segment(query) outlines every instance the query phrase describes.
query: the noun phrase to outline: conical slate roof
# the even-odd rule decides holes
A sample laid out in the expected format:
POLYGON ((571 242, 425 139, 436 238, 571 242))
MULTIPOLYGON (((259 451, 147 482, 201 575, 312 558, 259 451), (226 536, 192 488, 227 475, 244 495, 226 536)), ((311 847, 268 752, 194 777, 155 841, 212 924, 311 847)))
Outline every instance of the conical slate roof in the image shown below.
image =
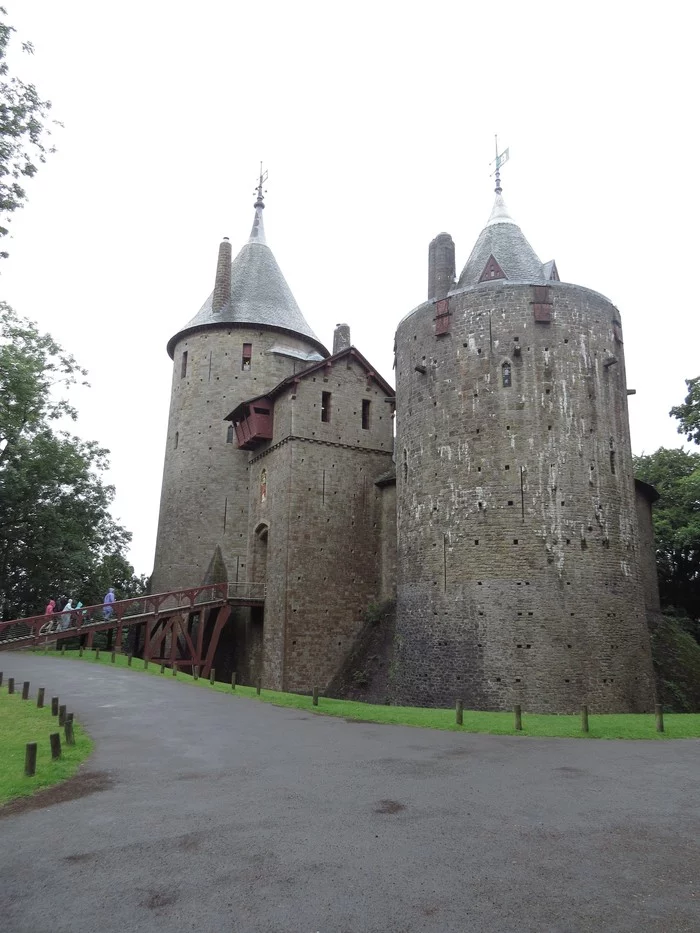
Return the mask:
POLYGON ((545 276, 542 263, 509 213, 500 191, 496 197, 491 215, 485 227, 482 231, 460 276, 457 288, 467 287, 479 284, 491 255, 495 259, 507 281, 519 283, 538 284, 545 282, 545 276))
POLYGON ((266 244, 262 213, 264 205, 260 199, 256 204, 256 212, 250 237, 231 264, 230 298, 214 311, 214 291, 210 294, 199 311, 168 343, 168 351, 172 358, 174 345, 184 334, 214 325, 239 324, 249 324, 271 327, 306 338, 326 357, 328 352, 315 335, 304 318, 279 267, 271 250, 266 244))

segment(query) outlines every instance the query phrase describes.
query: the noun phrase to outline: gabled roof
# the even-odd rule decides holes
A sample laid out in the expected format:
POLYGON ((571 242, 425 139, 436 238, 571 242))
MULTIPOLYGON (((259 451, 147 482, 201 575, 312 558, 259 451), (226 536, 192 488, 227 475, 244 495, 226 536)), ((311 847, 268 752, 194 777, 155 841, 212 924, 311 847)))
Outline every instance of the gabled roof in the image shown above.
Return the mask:
POLYGON ((254 221, 250 237, 231 264, 230 297, 220 309, 213 311, 213 291, 209 296, 199 311, 168 343, 168 351, 171 356, 176 342, 185 334, 213 326, 231 324, 250 324, 287 332, 305 338, 325 356, 328 352, 315 335, 304 318, 279 267, 273 254, 265 240, 262 212, 264 206, 260 199, 256 204, 254 221))
POLYGON ((368 376, 374 379, 383 390, 388 398, 395 398, 395 391, 374 369, 367 360, 356 348, 351 346, 286 378, 279 383, 272 390, 242 402, 229 414, 222 420, 233 421, 237 415, 242 416, 245 407, 261 399, 273 399, 295 384, 313 374, 327 367, 331 367, 337 362, 348 356, 354 358, 365 370, 368 376))
POLYGON ((510 215, 501 194, 497 192, 490 218, 481 233, 461 274, 456 287, 461 288, 477 285, 482 281, 489 260, 493 258, 501 269, 507 281, 517 283, 540 284, 545 282, 543 265, 518 226, 510 215))

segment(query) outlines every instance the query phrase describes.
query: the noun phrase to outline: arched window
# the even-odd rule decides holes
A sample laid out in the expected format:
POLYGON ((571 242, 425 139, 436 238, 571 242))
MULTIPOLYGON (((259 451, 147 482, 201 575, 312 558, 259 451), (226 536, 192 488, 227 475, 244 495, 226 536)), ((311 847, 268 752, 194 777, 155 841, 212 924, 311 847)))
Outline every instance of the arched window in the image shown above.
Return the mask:
POLYGON ((260 499, 261 503, 265 503, 267 496, 267 472, 265 468, 263 468, 260 475, 260 499))
POLYGON ((512 383, 512 370, 510 361, 504 361, 502 365, 502 383, 503 387, 511 387, 512 383))

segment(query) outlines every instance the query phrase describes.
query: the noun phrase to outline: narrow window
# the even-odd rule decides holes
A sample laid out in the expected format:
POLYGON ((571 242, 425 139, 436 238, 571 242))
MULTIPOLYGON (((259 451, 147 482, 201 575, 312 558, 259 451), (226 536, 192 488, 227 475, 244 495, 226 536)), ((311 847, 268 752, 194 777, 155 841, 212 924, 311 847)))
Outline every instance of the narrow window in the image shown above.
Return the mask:
POLYGON ((407 481, 408 475, 407 449, 403 449, 403 477, 404 481, 407 481))
POLYGON ((261 471, 260 480, 260 499, 261 503, 265 503, 267 496, 267 472, 265 468, 261 471))
POLYGON ((174 448, 177 449, 179 444, 179 432, 175 432, 174 444, 174 448))
POLYGON ((331 392, 322 392, 321 411, 321 421, 328 424, 331 420, 331 392))
POLYGON ((232 423, 227 427, 226 444, 233 444, 234 431, 234 427, 232 423))
POLYGON ((181 378, 185 378, 187 373, 188 351, 184 351, 182 354, 181 365, 181 378))
POLYGON ((251 369, 252 349, 252 344, 248 343, 244 343, 242 351, 242 370, 247 371, 251 369))
POLYGON ((512 381, 512 375, 511 364, 507 361, 502 364, 502 381, 503 387, 511 387, 512 381))
POLYGON ((614 474, 616 473, 615 452, 614 450, 610 450, 610 465, 611 473, 614 474))
POLYGON ((368 399, 362 399, 362 429, 370 429, 370 407, 371 401, 368 399))

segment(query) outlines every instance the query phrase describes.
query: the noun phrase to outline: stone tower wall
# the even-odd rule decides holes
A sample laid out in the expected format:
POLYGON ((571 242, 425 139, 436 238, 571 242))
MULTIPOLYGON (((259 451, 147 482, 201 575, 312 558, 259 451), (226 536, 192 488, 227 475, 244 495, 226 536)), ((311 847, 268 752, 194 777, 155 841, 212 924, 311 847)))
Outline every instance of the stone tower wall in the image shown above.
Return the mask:
POLYGON ((397 333, 397 431, 396 446, 398 537, 397 640, 392 691, 396 702, 448 706, 459 696, 472 708, 507 708, 518 702, 528 711, 573 712, 585 701, 595 710, 644 710, 653 704, 653 680, 640 565, 622 343, 618 311, 597 292, 555 282, 546 289, 551 322, 535 322, 535 303, 543 300, 532 287, 498 281, 451 296, 449 333, 435 336, 435 304, 425 303, 400 323, 397 333), (509 370, 511 386, 503 385, 509 370))
POLYGON ((224 572, 229 581, 247 580, 246 559, 248 523, 248 453, 227 442, 229 423, 222 420, 235 406, 246 399, 262 394, 309 363, 266 352, 278 345, 308 353, 316 349, 304 339, 270 329, 226 326, 186 335, 175 344, 171 400, 152 588, 153 593, 202 584, 208 574, 218 578, 224 572), (250 369, 242 369, 243 343, 253 344, 250 369), (224 565, 214 559, 219 546, 224 565), (183 377, 182 359, 187 352, 186 372, 183 377))

